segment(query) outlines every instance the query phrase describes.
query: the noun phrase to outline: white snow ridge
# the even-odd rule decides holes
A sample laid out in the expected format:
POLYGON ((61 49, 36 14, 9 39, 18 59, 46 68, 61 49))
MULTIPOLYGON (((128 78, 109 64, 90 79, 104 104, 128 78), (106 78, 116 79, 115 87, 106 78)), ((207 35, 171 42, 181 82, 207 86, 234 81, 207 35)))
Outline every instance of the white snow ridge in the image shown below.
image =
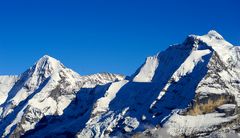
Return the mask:
POLYGON ((240 136, 240 47, 234 46, 228 42, 216 31, 212 30, 208 34, 201 36, 193 35, 189 35, 183 43, 171 46, 164 51, 152 57, 148 57, 142 66, 132 75, 128 77, 118 74, 104 73, 82 76, 70 69, 66 67, 59 61, 49 56, 44 56, 31 67, 19 76, 0 76, 0 136, 5 137, 78 137, 83 138, 128 137, 222 137, 240 136))

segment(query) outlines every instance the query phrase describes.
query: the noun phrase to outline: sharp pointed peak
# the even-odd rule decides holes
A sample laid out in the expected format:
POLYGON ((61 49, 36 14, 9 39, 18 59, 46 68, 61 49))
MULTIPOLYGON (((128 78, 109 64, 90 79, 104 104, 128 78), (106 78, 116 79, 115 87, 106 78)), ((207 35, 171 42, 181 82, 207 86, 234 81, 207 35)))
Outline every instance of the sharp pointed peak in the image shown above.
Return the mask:
POLYGON ((62 63, 58 60, 48 55, 45 55, 39 59, 35 64, 34 68, 40 71, 42 70, 43 72, 47 70, 56 70, 62 66, 63 66, 62 63))
POLYGON ((48 55, 45 55, 39 59, 36 63, 37 64, 56 64, 56 63, 60 64, 60 61, 48 55))
POLYGON ((56 60, 56 61, 58 60, 48 55, 46 55, 42 56, 39 60, 39 61, 42 60, 56 60))

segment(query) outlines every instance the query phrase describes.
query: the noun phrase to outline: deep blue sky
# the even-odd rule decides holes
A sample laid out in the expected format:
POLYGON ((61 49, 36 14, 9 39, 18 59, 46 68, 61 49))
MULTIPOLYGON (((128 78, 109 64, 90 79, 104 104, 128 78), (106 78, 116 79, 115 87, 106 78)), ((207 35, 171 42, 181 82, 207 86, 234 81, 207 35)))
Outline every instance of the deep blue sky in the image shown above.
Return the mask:
POLYGON ((227 40, 236 45, 240 45, 240 0, 200 0, 196 1, 192 0, 95 0, 32 0, 0 0, 0 74, 20 74, 36 62, 42 56, 47 54, 60 60, 68 67, 83 75, 88 74, 105 71, 114 73, 131 74, 143 63, 146 57, 154 54, 167 48, 170 44, 181 43, 188 34, 206 34, 209 30, 214 29, 224 36, 227 40))

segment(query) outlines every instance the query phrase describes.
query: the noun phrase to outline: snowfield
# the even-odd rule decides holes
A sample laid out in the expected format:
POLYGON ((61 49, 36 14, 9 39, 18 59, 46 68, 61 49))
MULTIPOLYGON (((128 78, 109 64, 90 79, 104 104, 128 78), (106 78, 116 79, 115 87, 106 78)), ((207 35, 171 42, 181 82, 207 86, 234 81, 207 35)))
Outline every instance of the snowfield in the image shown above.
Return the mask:
POLYGON ((176 114, 172 115, 165 127, 169 128, 168 129, 169 134, 171 134, 171 136, 177 136, 181 135, 190 136, 196 134, 209 132, 213 131, 217 129, 218 125, 224 123, 229 122, 237 118, 237 116, 225 117, 224 118, 224 114, 216 113, 208 113, 210 114, 193 116, 186 115, 188 116, 183 116, 176 114))
POLYGON ((83 76, 66 67, 59 61, 47 55, 38 60, 34 65, 19 76, 0 76, 0 136, 5 137, 95 137, 129 137, 133 136, 154 137, 216 137, 239 136, 240 128, 240 48, 229 43, 217 32, 213 30, 202 36, 194 35, 189 35, 183 43, 174 45, 155 55, 147 58, 143 65, 132 75, 128 77, 122 75, 109 73, 100 73, 91 75, 83 76))

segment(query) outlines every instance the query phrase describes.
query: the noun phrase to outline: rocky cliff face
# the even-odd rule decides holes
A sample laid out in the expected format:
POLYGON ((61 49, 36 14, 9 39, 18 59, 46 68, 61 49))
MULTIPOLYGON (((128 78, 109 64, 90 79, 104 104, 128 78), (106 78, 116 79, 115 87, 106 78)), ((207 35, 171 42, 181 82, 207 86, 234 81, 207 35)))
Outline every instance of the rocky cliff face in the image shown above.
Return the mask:
POLYGON ((99 74, 87 76, 81 76, 70 69, 67 68, 61 63, 57 60, 53 58, 48 56, 44 56, 32 67, 18 77, 9 77, 5 76, 1 77, 1 89, 5 95, 1 97, 3 100, 0 109, 1 120, 0 127, 0 132, 2 136, 14 136, 18 137, 22 135, 27 131, 33 129, 38 122, 45 116, 50 115, 61 115, 64 113, 64 109, 70 104, 72 100, 76 98, 76 93, 83 87, 94 87, 97 85, 103 85, 124 78, 123 76, 108 73, 104 74, 99 74))
POLYGON ((98 137, 129 136, 138 137, 145 136, 152 137, 161 135, 166 137, 173 136, 182 136, 191 137, 202 136, 206 137, 217 136, 239 135, 240 81, 240 48, 229 43, 219 34, 215 31, 211 31, 207 34, 202 36, 192 35, 188 36, 182 44, 174 45, 152 57, 148 57, 143 65, 130 77, 108 73, 104 73, 85 76, 81 76, 66 67, 58 61, 48 56, 41 58, 34 66, 18 77, 12 77, 8 78, 0 77, 0 92, 3 91, 0 98, 4 100, 0 106, 0 133, 2 136, 19 137, 53 137, 57 136, 68 137, 98 137))

